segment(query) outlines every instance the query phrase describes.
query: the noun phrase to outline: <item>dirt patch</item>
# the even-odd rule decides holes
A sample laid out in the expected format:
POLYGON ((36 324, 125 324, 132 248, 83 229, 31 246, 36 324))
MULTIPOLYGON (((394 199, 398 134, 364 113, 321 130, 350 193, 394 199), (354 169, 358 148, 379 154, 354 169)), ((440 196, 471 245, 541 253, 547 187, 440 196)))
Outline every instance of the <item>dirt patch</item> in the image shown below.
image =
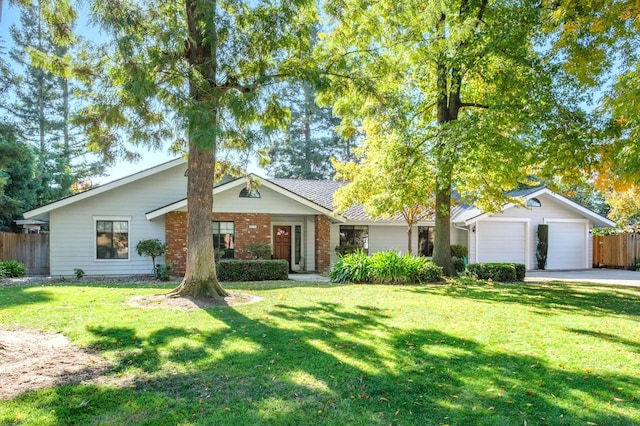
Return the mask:
POLYGON ((180 298, 169 297, 165 294, 152 295, 146 296, 135 296, 128 299, 126 303, 130 305, 145 308, 179 309, 182 310, 206 308, 220 306, 235 306, 244 304, 255 303, 263 300, 263 297, 255 295, 243 293, 231 293, 223 299, 201 298, 197 299, 189 297, 178 297, 180 298))
POLYGON ((0 329, 0 399, 9 399, 27 391, 41 389, 63 384, 88 383, 94 383, 104 376, 110 366, 109 362, 98 355, 78 348, 71 344, 68 338, 58 333, 50 333, 32 330, 6 330, 0 329))

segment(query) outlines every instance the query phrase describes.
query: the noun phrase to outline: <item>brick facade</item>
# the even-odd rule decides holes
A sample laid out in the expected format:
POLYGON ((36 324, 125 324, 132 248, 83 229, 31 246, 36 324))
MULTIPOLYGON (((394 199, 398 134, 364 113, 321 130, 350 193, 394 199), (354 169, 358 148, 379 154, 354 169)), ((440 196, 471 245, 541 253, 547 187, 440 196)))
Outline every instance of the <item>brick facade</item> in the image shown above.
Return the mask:
POLYGON ((187 254, 187 212, 168 212, 165 217, 165 242, 166 246, 165 259, 166 263, 172 265, 172 274, 179 276, 183 276, 186 270, 187 254))
POLYGON ((330 270, 330 218, 322 215, 317 215, 315 218, 315 257, 316 261, 315 268, 317 273, 324 275, 328 275, 330 270))
MULTIPOLYGON (((214 213, 211 220, 234 222, 235 244, 235 259, 246 259, 251 257, 246 251, 247 245, 252 242, 262 242, 271 243, 271 214, 253 213, 236 214, 232 213, 214 213)), ((165 256, 166 262, 172 264, 172 273, 176 275, 184 275, 186 270, 187 234, 187 212, 170 212, 166 214, 165 224, 166 252, 165 256)))

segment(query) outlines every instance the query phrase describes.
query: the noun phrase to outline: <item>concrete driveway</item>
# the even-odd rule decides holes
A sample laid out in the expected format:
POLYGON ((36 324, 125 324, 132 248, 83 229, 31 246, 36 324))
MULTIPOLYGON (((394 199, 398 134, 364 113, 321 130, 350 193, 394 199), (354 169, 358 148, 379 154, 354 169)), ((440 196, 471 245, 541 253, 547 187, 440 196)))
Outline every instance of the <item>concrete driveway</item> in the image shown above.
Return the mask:
POLYGON ((531 271, 527 271, 525 282, 541 282, 560 281, 583 282, 640 287, 640 272, 614 269, 589 269, 587 270, 563 271, 545 271, 541 270, 531 271))

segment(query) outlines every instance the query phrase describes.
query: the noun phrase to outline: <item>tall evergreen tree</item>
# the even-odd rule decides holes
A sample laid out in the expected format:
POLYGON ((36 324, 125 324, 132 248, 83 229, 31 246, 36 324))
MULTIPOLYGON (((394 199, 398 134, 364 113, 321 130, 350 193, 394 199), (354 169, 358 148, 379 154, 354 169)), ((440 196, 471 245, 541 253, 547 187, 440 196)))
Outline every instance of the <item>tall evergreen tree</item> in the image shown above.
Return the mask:
POLYGON ((300 82, 287 84, 282 94, 282 102, 291 112, 290 122, 286 131, 273 138, 273 142, 269 152, 271 162, 267 167, 267 171, 276 178, 317 179, 332 178, 335 172, 331 162, 332 157, 344 161, 348 160, 351 156, 350 140, 343 140, 336 133, 334 129, 340 124, 340 120, 333 115, 330 108, 318 106, 315 101, 315 91, 310 83, 300 82))
POLYGON ((70 194, 77 182, 83 182, 90 177, 102 175, 105 169, 104 162, 87 159, 87 149, 83 139, 79 133, 73 131, 71 121, 73 104, 72 99, 72 82, 68 76, 55 74, 38 62, 38 57, 47 56, 62 61, 74 47, 74 43, 62 46, 55 39, 49 21, 45 19, 46 6, 43 1, 39 0, 21 8, 20 26, 13 25, 10 30, 15 46, 10 55, 14 65, 14 74, 11 87, 14 101, 5 107, 19 131, 19 137, 36 147, 36 172, 35 179, 38 204, 43 204, 70 194))
POLYGON ((18 141, 15 129, 9 124, 0 124, 0 227, 13 227, 16 219, 20 218, 22 212, 35 206, 36 202, 35 193, 33 186, 34 164, 33 147, 18 141))

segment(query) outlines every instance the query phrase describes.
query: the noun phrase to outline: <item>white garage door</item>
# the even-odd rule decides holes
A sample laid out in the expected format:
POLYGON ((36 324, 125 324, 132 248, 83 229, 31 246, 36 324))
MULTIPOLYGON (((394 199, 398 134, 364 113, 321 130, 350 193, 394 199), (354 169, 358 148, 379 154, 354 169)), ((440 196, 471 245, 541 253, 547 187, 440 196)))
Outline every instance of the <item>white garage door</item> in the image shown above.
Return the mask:
POLYGON ((567 222, 547 220, 549 227, 549 243, 546 269, 583 269, 587 268, 587 223, 582 221, 578 222, 567 222))
POLYGON ((526 264, 526 237, 527 223, 522 221, 482 221, 477 223, 476 227, 477 237, 477 262, 510 262, 526 264))

